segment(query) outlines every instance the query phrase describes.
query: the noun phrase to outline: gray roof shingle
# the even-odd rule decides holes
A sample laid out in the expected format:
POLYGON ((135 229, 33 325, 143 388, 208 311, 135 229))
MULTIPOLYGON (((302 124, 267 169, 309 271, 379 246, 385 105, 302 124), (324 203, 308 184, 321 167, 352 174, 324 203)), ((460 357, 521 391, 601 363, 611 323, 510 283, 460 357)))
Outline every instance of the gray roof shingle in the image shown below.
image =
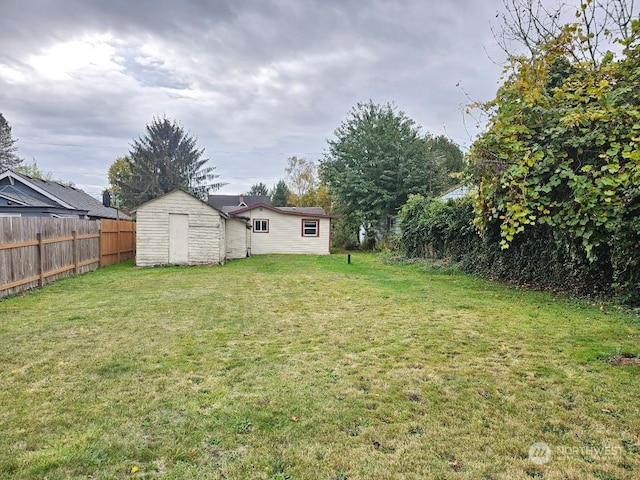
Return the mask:
POLYGON ((287 212, 294 212, 306 214, 311 215, 325 215, 324 209, 320 207, 278 207, 279 210, 287 212))
POLYGON ((46 202, 27 193, 18 189, 13 185, 5 185, 0 188, 0 196, 8 200, 21 204, 38 207, 50 207, 54 202, 50 200, 46 202))
POLYGON ((226 212, 238 209, 242 203, 249 207, 254 205, 261 204, 271 205, 271 201, 269 196, 231 195, 209 195, 208 200, 209 205, 226 212))
POLYGON ((130 217, 112 207, 105 207, 101 202, 82 190, 71 186, 61 184, 57 182, 40 179, 13 172, 16 176, 20 177, 41 189, 77 210, 83 210, 88 212, 89 217, 114 219, 118 218, 123 219, 130 219, 130 217))

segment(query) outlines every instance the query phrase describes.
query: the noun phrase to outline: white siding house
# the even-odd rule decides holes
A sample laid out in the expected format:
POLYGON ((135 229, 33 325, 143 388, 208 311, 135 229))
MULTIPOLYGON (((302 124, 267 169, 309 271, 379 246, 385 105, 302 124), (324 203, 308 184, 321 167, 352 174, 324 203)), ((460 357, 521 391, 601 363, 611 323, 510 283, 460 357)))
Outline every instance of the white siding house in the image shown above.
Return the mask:
POLYGON ((136 264, 140 266, 149 266, 175 264, 224 264, 227 253, 226 229, 227 215, 181 190, 175 190, 142 205, 136 210, 137 222, 137 245, 136 264))
POLYGON ((248 249, 248 244, 251 232, 247 221, 243 219, 230 217, 226 222, 226 259, 233 259, 246 258, 250 252, 248 249))
POLYGON ((445 202, 449 200, 455 200, 466 197, 474 191, 475 187, 464 185, 459 185, 446 193, 439 197, 439 200, 445 202))
POLYGON ((232 215, 249 218, 251 230, 248 246, 250 254, 329 254, 331 233, 330 222, 332 217, 324 213, 321 208, 308 207, 275 207, 264 204, 259 204, 233 211, 232 215))

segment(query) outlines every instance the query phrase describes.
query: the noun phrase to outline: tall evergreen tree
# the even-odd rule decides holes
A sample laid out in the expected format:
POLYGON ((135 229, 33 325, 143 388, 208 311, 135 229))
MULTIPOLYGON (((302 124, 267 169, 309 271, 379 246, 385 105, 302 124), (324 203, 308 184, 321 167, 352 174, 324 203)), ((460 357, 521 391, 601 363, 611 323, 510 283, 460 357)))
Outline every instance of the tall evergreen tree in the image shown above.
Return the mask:
POLYGON ((186 133, 183 127, 175 122, 164 117, 154 119, 152 123, 146 127, 146 134, 133 141, 132 147, 126 159, 130 169, 130 177, 120 185, 127 205, 132 208, 180 187, 205 201, 209 192, 217 190, 225 184, 212 182, 220 176, 214 173, 215 167, 204 167, 208 160, 202 157, 204 150, 196 147, 196 139, 186 133))
POLYGON ((253 196, 269 196, 269 190, 267 186, 263 182, 259 182, 251 186, 251 187, 246 193, 246 195, 253 196))
POLYGON ((273 206, 280 207, 288 206, 288 199, 289 191, 284 180, 280 179, 274 188, 271 194, 271 201, 273 206))
POLYGON ((0 172, 8 169, 12 169, 19 165, 23 160, 16 154, 17 148, 16 144, 17 140, 12 138, 12 131, 11 127, 1 112, 0 115, 0 172))

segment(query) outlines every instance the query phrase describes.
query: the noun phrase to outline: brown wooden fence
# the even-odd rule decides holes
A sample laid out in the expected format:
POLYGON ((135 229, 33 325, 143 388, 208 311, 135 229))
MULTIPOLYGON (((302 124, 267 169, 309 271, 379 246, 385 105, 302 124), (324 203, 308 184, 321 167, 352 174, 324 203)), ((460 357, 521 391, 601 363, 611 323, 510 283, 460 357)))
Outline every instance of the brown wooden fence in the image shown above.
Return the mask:
POLYGON ((67 218, 25 217, 0 218, 0 297, 27 290, 69 275, 86 273, 105 265, 109 265, 135 257, 135 223, 111 220, 93 221, 67 218))
POLYGON ((136 232, 136 224, 130 221, 102 220, 100 243, 100 260, 101 266, 116 264, 131 258, 135 258, 136 232))

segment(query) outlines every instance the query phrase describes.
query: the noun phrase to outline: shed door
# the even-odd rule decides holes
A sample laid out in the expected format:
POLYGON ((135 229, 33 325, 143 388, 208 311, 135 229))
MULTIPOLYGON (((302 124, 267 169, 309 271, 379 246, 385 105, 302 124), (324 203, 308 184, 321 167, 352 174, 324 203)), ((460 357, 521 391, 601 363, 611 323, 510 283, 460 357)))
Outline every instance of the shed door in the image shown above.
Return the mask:
POLYGON ((188 256, 189 216, 185 214, 169 214, 169 264, 188 264, 188 256))

